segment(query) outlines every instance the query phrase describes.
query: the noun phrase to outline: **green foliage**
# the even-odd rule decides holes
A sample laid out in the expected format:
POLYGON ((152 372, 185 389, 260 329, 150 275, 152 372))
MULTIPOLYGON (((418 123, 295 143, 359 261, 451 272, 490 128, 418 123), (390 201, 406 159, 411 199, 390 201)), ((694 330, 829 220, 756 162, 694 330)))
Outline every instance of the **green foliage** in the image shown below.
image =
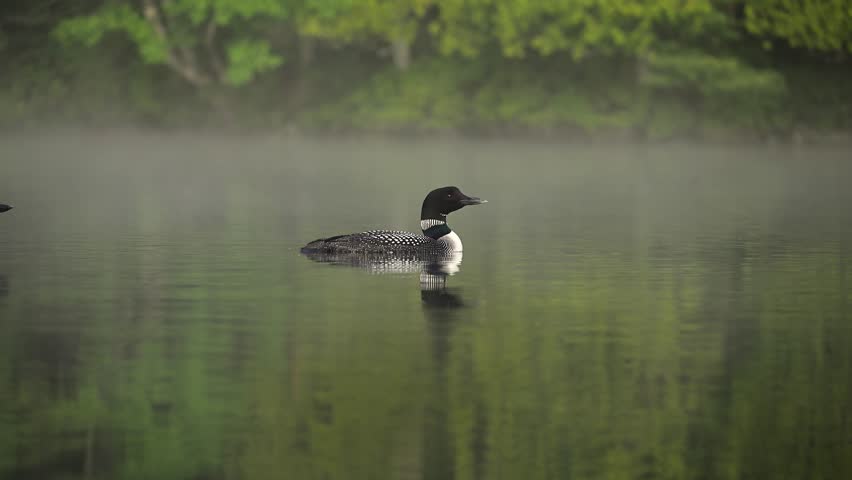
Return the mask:
POLYGON ((241 86, 251 82, 257 74, 276 68, 283 63, 283 58, 271 52, 269 45, 266 41, 243 39, 231 42, 227 46, 228 70, 226 74, 228 83, 233 86, 241 86))
POLYGON ((296 122, 314 128, 392 130, 477 130, 568 131, 588 135, 627 131, 666 132, 745 129, 759 135, 787 135, 804 125, 841 130, 849 127, 849 97, 838 87, 849 83, 850 12, 843 1, 765 0, 741 4, 733 0, 581 0, 563 1, 431 0, 89 0, 73 7, 47 8, 54 0, 34 0, 32 6, 0 6, 0 13, 40 25, 24 42, 10 35, 16 20, 0 22, 0 60, 17 65, 12 75, 0 80, 4 117, 37 118, 57 104, 51 122, 67 116, 96 121, 96 109, 109 105, 99 122, 121 110, 121 117, 162 125, 180 124, 190 118, 230 118, 244 125, 277 125, 296 122), (99 83, 92 78, 112 78, 109 101, 97 98, 84 102, 70 92, 82 92, 99 83), (105 64, 60 65, 84 57, 74 52, 82 45, 103 56, 105 64), (784 55, 762 48, 776 40, 786 41, 784 55), (412 70, 404 73, 385 68, 389 53, 398 67, 412 70), (196 112, 198 98, 206 99, 208 112, 196 112), (79 68, 92 68, 89 81, 76 73, 79 68), (187 83, 187 89, 176 88, 168 75, 187 83), (67 55, 56 55, 57 42, 67 55), (825 74, 806 75, 808 69, 825 74))
POLYGON ((486 131, 570 132, 590 136, 605 134, 627 135, 632 131, 645 131, 651 139, 660 139, 699 133, 702 118, 708 124, 775 132, 790 128, 790 116, 777 107, 787 95, 783 79, 774 72, 751 68, 734 59, 724 59, 698 54, 679 53, 670 55, 656 54, 649 56, 639 82, 634 77, 635 69, 630 62, 614 63, 591 59, 576 63, 566 60, 565 66, 554 68, 540 61, 517 61, 478 68, 459 61, 421 62, 405 75, 388 69, 340 100, 329 102, 318 112, 310 113, 303 119, 306 125, 369 130, 439 130, 468 128, 486 131))
POLYGON ((592 61, 578 63, 567 62, 563 68, 550 68, 540 63, 514 62, 510 68, 502 68, 482 80, 482 84, 472 94, 472 109, 475 123, 488 128, 509 129, 516 125, 532 131, 556 129, 589 133, 627 129, 635 123, 635 100, 630 94, 632 80, 616 67, 592 61), (608 74, 619 80, 604 82, 599 81, 608 74))
POLYGON ((644 58, 648 73, 640 78, 642 84, 653 88, 693 90, 705 97, 712 97, 722 95, 758 95, 779 96, 785 93, 784 79, 776 71, 755 69, 744 64, 737 58, 713 56, 699 52, 678 52, 676 53, 653 53, 644 58))
POLYGON ((852 9, 848 0, 758 0, 749 2, 745 6, 746 26, 751 33, 769 38, 780 38, 792 46, 825 52, 852 53, 852 9))
POLYGON ((521 58, 533 53, 545 56, 567 51, 576 60, 589 55, 608 55, 645 52, 661 41, 657 31, 675 28, 687 36, 698 36, 724 23, 724 18, 709 0, 692 1, 670 0, 651 2, 640 0, 585 0, 566 2, 504 2, 496 0, 438 0, 441 15, 430 26, 431 32, 438 37, 443 53, 459 53, 465 56, 475 56, 496 40, 505 56, 512 58, 521 58))
MULTIPOLYGON (((655 52, 644 57, 645 74, 639 79, 641 84, 654 90, 658 98, 662 90, 682 94, 683 98, 696 104, 696 120, 685 125, 695 125, 699 116, 722 127, 746 127, 754 131, 772 132, 790 128, 790 117, 777 107, 784 102, 788 94, 783 76, 775 71, 750 67, 735 57, 715 56, 695 51, 668 52, 655 52)), ((669 104, 669 111, 683 110, 669 104)), ((679 118, 680 113, 672 118, 679 118)))
POLYGON ((123 124, 144 124, 176 125, 186 122, 197 123, 199 106, 197 97, 179 80, 161 68, 153 68, 140 62, 131 62, 121 70, 112 66, 134 55, 134 47, 118 38, 108 46, 102 44, 89 49, 83 46, 69 47, 52 43, 32 56, 21 53, 14 42, 5 60, 16 64, 15 75, 0 75, 0 126, 7 128, 74 125, 101 126, 123 124))
POLYGON ((414 39, 420 18, 433 1, 429 0, 308 0, 302 8, 298 28, 304 34, 310 36, 348 41, 376 36, 388 40, 403 39, 409 41, 414 39))
POLYGON ((207 21, 211 18, 219 25, 227 25, 238 19, 246 20, 261 17, 268 17, 278 19, 286 18, 288 10, 286 0, 173 0, 163 4, 164 11, 168 14, 169 18, 184 18, 194 25, 199 25, 207 21))
POLYGON ((165 63, 168 57, 168 45, 165 39, 158 37, 152 27, 137 11, 133 10, 131 6, 123 4, 109 4, 93 15, 73 18, 62 21, 55 30, 55 34, 60 41, 67 43, 78 41, 89 47, 93 47, 101 41, 105 34, 116 31, 124 32, 129 36, 137 47, 142 58, 146 63, 160 64, 165 63))
POLYGON ((57 38, 66 43, 80 41, 90 47, 100 42, 105 34, 115 31, 124 32, 133 40, 145 62, 155 64, 167 64, 193 84, 200 86, 216 81, 234 86, 246 85, 258 74, 276 67, 282 63, 282 57, 272 53, 268 40, 240 38, 225 44, 226 56, 224 72, 216 72, 219 62, 215 34, 217 25, 227 27, 238 20, 246 21, 258 18, 283 19, 287 14, 282 0, 178 0, 163 3, 161 8, 154 2, 142 2, 140 11, 129 3, 109 3, 93 14, 62 21, 55 31, 57 38), (197 58, 203 54, 198 50, 204 50, 204 55, 210 57, 207 67, 197 58))
POLYGON ((327 105, 315 113, 309 114, 304 120, 309 124, 324 124, 339 128, 351 128, 358 126, 374 131, 415 130, 446 130, 462 127, 466 118, 466 102, 463 86, 470 76, 464 67, 453 62, 436 61, 416 64, 410 71, 402 73, 389 68, 373 77, 369 82, 335 103, 327 105))

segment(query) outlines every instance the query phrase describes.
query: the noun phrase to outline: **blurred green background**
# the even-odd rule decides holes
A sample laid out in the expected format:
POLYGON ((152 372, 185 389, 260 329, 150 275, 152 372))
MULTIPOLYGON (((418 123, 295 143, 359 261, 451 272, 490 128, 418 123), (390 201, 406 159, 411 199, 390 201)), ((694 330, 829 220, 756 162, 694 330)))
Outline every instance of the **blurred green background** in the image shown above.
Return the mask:
POLYGON ((371 132, 557 136, 561 138, 648 140, 678 139, 817 142, 849 140, 852 123, 852 8, 847 0, 594 0, 534 1, 456 0, 5 0, 0 6, 0 128, 130 125, 169 128, 285 129, 315 132, 371 132))

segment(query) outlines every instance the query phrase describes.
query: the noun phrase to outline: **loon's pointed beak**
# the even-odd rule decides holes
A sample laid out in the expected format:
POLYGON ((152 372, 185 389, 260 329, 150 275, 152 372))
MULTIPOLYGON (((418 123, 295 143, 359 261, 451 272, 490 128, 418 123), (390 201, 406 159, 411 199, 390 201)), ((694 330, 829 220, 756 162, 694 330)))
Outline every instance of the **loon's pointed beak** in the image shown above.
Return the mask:
POLYGON ((487 200, 484 200, 477 197, 468 197, 460 201, 461 204, 465 206, 474 205, 478 205, 482 204, 487 203, 487 200))

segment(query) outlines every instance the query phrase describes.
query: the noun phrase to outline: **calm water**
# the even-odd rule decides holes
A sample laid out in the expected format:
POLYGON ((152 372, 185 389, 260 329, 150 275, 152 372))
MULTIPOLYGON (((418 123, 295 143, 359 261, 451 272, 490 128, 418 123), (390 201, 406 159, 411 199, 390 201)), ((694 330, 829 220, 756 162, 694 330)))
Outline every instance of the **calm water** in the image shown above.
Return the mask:
POLYGON ((0 139, 0 200, 17 208, 0 219, 0 479, 663 479, 852 479, 852 164, 848 150, 576 147, 511 143, 331 142, 125 135, 0 139), (421 272, 322 264, 299 255, 298 247, 316 237, 380 227, 417 229, 420 203, 427 190, 448 183, 491 202, 462 210, 449 217, 466 248, 456 275, 421 284, 421 272))

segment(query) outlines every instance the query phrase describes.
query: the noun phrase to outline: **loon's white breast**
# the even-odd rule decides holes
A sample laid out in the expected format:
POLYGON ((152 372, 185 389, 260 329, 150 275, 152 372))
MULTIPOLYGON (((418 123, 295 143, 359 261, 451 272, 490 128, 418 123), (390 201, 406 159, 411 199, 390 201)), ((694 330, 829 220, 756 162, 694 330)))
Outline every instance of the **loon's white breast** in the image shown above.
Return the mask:
POLYGON ((440 242, 445 243, 448 251, 457 252, 463 252, 463 245, 460 238, 454 231, 450 231, 449 233, 442 236, 436 241, 440 242))

